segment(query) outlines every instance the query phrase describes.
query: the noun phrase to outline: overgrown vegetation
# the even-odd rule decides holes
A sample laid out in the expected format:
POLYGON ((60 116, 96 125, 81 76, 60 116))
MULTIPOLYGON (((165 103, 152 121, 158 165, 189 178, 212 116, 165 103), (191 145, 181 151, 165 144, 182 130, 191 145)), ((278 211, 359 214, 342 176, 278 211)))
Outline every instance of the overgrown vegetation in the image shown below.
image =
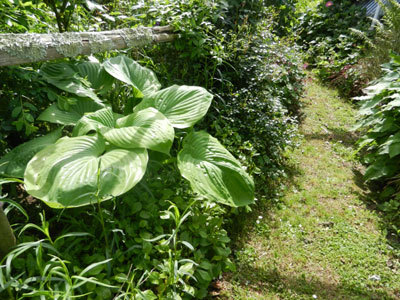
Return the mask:
POLYGON ((400 89, 399 84, 400 56, 393 54, 391 62, 382 66, 384 75, 380 78, 373 82, 365 90, 367 95, 356 98, 360 104, 360 108, 359 112, 360 120, 357 124, 356 128, 361 130, 363 134, 358 142, 359 146, 359 151, 363 149, 362 158, 368 167, 365 173, 365 180, 368 182, 373 182, 379 187, 378 191, 383 189, 379 198, 379 206, 385 213, 386 218, 392 223, 392 230, 398 233, 400 224, 399 213, 399 208, 400 204, 398 183, 399 177, 400 132, 398 124, 399 120, 399 102, 398 98, 400 89))
POLYGON ((394 54, 390 64, 387 54, 397 50, 399 4, 385 10, 386 15, 375 31, 369 31, 370 22, 355 1, 307 1, 225 0, 33 1, 5 0, 0 10, 0 33, 86 31, 99 31, 141 26, 172 26, 180 37, 169 43, 28 65, 0 68, 0 184, 1 188, 0 221, 4 233, 0 249, 0 299, 202 299, 213 294, 238 299, 276 297, 295 299, 315 298, 394 299, 399 296, 398 273, 398 250, 387 245, 375 212, 367 211, 362 202, 370 203, 358 172, 364 170, 357 164, 353 148, 355 135, 347 130, 353 121, 353 107, 328 91, 309 78, 304 111, 300 101, 303 92, 304 68, 311 67, 319 79, 337 88, 343 96, 358 95, 367 82, 379 74, 375 67, 384 62, 384 76, 366 88, 367 95, 357 98, 361 103, 359 154, 367 165, 364 180, 384 189, 376 202, 391 225, 389 232, 393 237, 399 231, 398 119, 397 106, 400 58, 394 54), (300 177, 287 172, 288 152, 297 166, 300 177), (9 218, 16 237, 16 243, 4 216, 9 218), (302 121, 302 139, 297 131, 302 121), (372 61, 376 70, 367 68, 372 61))
POLYGON ((363 39, 368 46, 365 57, 360 62, 363 68, 366 77, 371 80, 378 78, 381 74, 381 64, 389 62, 391 50, 397 53, 400 53, 400 42, 399 38, 400 30, 400 4, 396 1, 390 0, 385 6, 381 1, 380 4, 384 13, 382 20, 374 20, 375 32, 373 36, 369 36, 362 31, 354 30, 357 35, 363 39))
POLYGON ((299 36, 299 42, 306 54, 305 60, 310 66, 314 68, 317 75, 322 81, 326 82, 340 90, 342 95, 349 96, 353 96, 357 95, 366 83, 364 71, 359 63, 365 49, 365 42, 363 38, 353 33, 355 29, 359 32, 363 32, 365 36, 369 36, 368 29, 370 25, 370 20, 365 16, 365 11, 352 1, 347 0, 345 1, 323 1, 314 9, 309 9, 299 17, 299 22, 296 27, 296 31, 299 36))
MULTIPOLYGON (((165 104, 168 95, 140 95, 146 87, 133 70, 136 65, 127 58, 120 59, 117 53, 106 53, 89 59, 80 58, 55 64, 5 68, 1 70, 2 82, 0 98, 2 105, 1 119, 2 149, 3 175, 20 176, 28 163, 24 184, 7 185, 3 190, 6 212, 17 235, 18 246, 7 255, 0 267, 0 296, 12 299, 26 298, 67 299, 74 297, 89 299, 179 299, 207 297, 209 284, 224 271, 235 269, 230 260, 230 240, 225 230, 233 215, 242 216, 247 209, 230 208, 213 201, 212 191, 225 198, 226 194, 219 188, 201 186, 208 177, 191 171, 185 175, 200 194, 191 192, 189 184, 180 177, 176 164, 182 166, 184 150, 178 154, 182 146, 187 148, 198 133, 215 145, 213 153, 221 146, 205 133, 192 132, 192 127, 206 112, 209 104, 182 130, 170 135, 161 143, 138 146, 150 149, 150 157, 145 174, 132 190, 122 186, 123 180, 102 185, 92 176, 91 184, 80 186, 62 179, 52 182, 38 180, 37 174, 45 174, 34 166, 35 160, 45 158, 48 174, 59 168, 68 172, 68 164, 78 164, 72 177, 91 173, 84 171, 75 154, 64 156, 71 161, 62 167, 57 163, 71 141, 80 141, 82 145, 122 129, 122 120, 131 118, 134 106, 136 115, 155 107, 172 123, 173 113, 168 118, 167 107, 155 103, 159 100, 165 104), (53 205, 74 206, 80 194, 83 190, 95 196, 89 208, 74 208, 58 211, 46 207, 26 192, 53 205), (26 150, 35 144, 37 139, 51 145, 30 160, 35 153, 26 150), (119 197, 109 197, 116 188, 124 190, 119 197), (158 151, 170 150, 173 156, 168 157, 158 151), (62 135, 70 136, 52 145, 62 135), (25 155, 24 159, 15 160, 16 154, 25 155), (112 198, 100 204, 99 198, 112 198), (105 73, 102 63, 109 65, 105 73), (52 122, 63 125, 61 130, 52 122)), ((17 23, 1 23, 1 32, 32 32, 121 28, 140 25, 151 26, 172 24, 182 36, 173 43, 123 51, 127 55, 155 72, 162 86, 190 84, 205 87, 196 89, 206 96, 208 90, 215 96, 206 118, 196 126, 211 133, 239 159, 244 168, 232 157, 221 159, 224 166, 211 171, 224 174, 229 159, 237 166, 236 171, 243 174, 245 169, 256 180, 256 196, 259 201, 273 197, 283 172, 283 151, 294 143, 303 75, 297 48, 290 38, 280 38, 275 35, 277 12, 264 1, 159 1, 109 1, 99 5, 92 1, 74 1, 64 7, 56 1, 17 3, 10 1, 1 12, 17 23), (23 24, 14 16, 30 14, 29 23, 23 24), (54 13, 67 10, 63 20, 54 13)), ((240 199, 248 198, 229 177, 224 177, 240 199)), ((119 148, 105 144, 107 151, 139 151, 119 148)), ((111 169, 121 171, 130 164, 127 160, 125 165, 113 165, 111 169)), ((193 151, 201 148, 191 145, 193 151)), ((122 142, 118 139, 110 144, 122 142)))

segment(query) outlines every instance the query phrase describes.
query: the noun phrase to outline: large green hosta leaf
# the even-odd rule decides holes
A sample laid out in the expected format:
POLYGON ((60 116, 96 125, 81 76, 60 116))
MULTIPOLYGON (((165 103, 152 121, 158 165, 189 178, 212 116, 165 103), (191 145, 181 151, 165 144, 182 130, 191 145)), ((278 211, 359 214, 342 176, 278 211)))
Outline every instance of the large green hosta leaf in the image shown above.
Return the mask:
POLYGON ((41 113, 37 119, 41 121, 46 121, 52 123, 64 125, 75 125, 82 117, 85 113, 93 112, 105 107, 105 105, 101 103, 95 102, 89 99, 82 98, 78 98, 75 105, 71 105, 68 111, 62 109, 55 103, 51 105, 41 113))
POLYGON ((189 181, 194 191, 207 198, 232 206, 242 206, 250 204, 254 201, 254 184, 251 178, 241 167, 240 163, 214 138, 205 132, 192 132, 184 139, 183 148, 178 155, 178 167, 183 177, 189 181))
POLYGON ((125 56, 119 56, 108 59, 103 65, 106 71, 115 78, 132 86, 134 90, 136 98, 141 98, 145 95, 152 93, 160 89, 161 86, 156 76, 150 69, 143 67, 139 64, 133 60, 125 56))
POLYGON ((108 108, 101 109, 95 112, 84 115, 76 124, 73 131, 73 136, 79 136, 84 135, 92 131, 96 131, 99 132, 101 128, 114 128, 115 124, 115 119, 114 114, 111 108, 107 107, 108 108))
POLYGON ((25 171, 25 184, 27 192, 33 196, 46 202, 50 207, 57 208, 83 206, 97 201, 96 193, 101 201, 120 195, 128 191, 140 181, 145 172, 148 159, 147 151, 143 149, 117 149, 106 151, 106 145, 104 139, 100 136, 83 136, 71 138, 65 137, 61 139, 55 144, 47 147, 35 155, 28 164, 25 171))
POLYGON ((33 139, 16 147, 0 159, 0 175, 21 178, 23 178, 26 166, 33 156, 38 152, 47 146, 55 143, 61 136, 62 128, 60 128, 44 136, 33 139))
POLYGON ((145 148, 168 154, 172 145, 174 138, 174 130, 167 118, 160 112, 153 108, 148 108, 119 119, 116 122, 116 128, 107 130, 103 130, 102 134, 103 134, 106 140, 115 145, 122 148, 145 148))
POLYGON ((116 120, 111 108, 105 108, 93 113, 88 114, 81 118, 75 127, 73 133, 76 136, 87 134, 89 132, 96 131, 102 134, 106 140, 117 147, 129 149, 136 148, 144 148, 168 154, 173 142, 174 136, 174 130, 167 118, 154 108, 148 108, 118 119, 116 120))
POLYGON ((150 107, 154 107, 166 116, 173 126, 177 128, 187 128, 192 126, 206 114, 211 104, 213 96, 205 88, 194 86, 181 86, 173 85, 171 87, 161 90, 146 97, 135 107, 135 111, 150 107))
POLYGON ((76 64, 76 67, 80 76, 88 81, 93 89, 95 90, 97 94, 103 95, 111 89, 114 82, 114 78, 107 73, 101 63, 95 62, 91 62, 87 61, 89 62, 84 62, 76 64))
POLYGON ((44 64, 40 70, 40 73, 45 80, 49 83, 64 91, 75 94, 80 97, 87 97, 99 102, 101 101, 97 96, 93 88, 90 87, 90 83, 83 78, 79 75, 77 70, 71 64, 65 63, 54 63, 52 64, 44 64))

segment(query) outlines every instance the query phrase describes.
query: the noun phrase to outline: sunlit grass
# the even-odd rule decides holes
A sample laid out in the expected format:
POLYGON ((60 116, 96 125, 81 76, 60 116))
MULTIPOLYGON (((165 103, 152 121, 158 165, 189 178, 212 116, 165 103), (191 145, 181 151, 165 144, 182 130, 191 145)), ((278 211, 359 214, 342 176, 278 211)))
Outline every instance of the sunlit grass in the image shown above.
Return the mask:
POLYGON ((353 156, 356 137, 350 129, 354 123, 356 110, 351 103, 339 98, 336 92, 323 87, 313 80, 308 80, 306 87, 306 93, 303 100, 305 119, 301 127, 302 138, 300 147, 288 154, 293 176, 288 182, 283 197, 278 205, 261 207, 244 227, 237 241, 235 255, 238 271, 228 275, 219 283, 222 288, 221 299, 395 299, 400 298, 400 264, 398 260, 400 251, 392 248, 388 243, 385 231, 380 228, 380 219, 375 211, 368 209, 368 200, 359 175, 364 170, 353 156))

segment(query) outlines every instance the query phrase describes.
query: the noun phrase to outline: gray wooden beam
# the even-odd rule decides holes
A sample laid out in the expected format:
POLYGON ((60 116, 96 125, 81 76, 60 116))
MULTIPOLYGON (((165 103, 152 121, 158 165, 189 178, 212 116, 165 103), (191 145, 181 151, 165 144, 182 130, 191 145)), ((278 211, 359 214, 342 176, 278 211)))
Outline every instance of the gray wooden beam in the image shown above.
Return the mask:
POLYGON ((80 55, 87 55, 106 51, 123 49, 135 47, 140 47, 154 43, 169 42, 176 38, 177 34, 172 34, 172 27, 168 26, 150 28, 144 27, 132 28, 109 31, 95 32, 73 32, 42 34, 0 34, 0 66, 6 66, 50 60, 66 57, 74 57, 80 55))

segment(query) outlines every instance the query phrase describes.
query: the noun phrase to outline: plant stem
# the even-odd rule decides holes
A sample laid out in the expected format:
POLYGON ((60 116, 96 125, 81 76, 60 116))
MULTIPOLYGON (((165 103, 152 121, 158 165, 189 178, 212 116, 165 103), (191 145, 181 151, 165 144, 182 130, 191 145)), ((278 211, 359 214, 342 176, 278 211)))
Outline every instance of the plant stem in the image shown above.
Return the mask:
POLYGON ((106 251, 108 254, 109 245, 107 236, 105 226, 103 214, 102 209, 100 204, 100 200, 99 197, 97 202, 98 204, 98 208, 100 217, 100 221, 102 228, 105 241, 106 247, 106 251))

